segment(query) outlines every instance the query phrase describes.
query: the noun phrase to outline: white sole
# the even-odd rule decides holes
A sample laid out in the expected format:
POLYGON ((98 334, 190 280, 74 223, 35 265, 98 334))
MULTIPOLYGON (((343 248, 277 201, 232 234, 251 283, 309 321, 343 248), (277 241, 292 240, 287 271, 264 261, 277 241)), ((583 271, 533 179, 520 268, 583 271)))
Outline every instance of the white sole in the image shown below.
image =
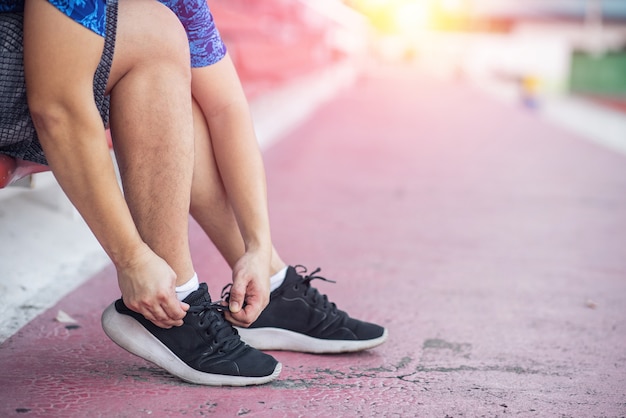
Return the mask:
POLYGON ((101 320, 104 332, 118 345, 129 352, 149 361, 166 370, 170 373, 185 381, 196 384, 215 386, 243 386, 264 384, 277 378, 281 371, 282 366, 279 362, 271 375, 259 377, 250 377, 234 376, 206 373, 193 369, 181 360, 168 348, 137 321, 130 316, 118 313, 113 303, 103 311, 101 320))
POLYGON ((314 338, 291 331, 277 328, 257 328, 253 329, 236 327, 243 341, 255 348, 261 350, 274 350, 291 351, 322 354, 353 352, 369 349, 377 346, 386 341, 388 334, 386 329, 381 337, 375 339, 354 341, 355 340, 329 340, 314 338))

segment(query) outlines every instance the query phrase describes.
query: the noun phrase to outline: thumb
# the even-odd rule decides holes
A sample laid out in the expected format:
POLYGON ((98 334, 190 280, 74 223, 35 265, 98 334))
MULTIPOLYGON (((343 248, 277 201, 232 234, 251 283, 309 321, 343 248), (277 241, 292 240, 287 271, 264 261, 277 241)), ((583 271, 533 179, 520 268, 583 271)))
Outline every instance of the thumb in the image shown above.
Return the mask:
POLYGON ((236 284, 234 283, 231 289, 230 293, 229 304, 229 308, 230 312, 234 313, 238 313, 241 309, 243 305, 245 298, 245 288, 246 290, 245 284, 236 284))

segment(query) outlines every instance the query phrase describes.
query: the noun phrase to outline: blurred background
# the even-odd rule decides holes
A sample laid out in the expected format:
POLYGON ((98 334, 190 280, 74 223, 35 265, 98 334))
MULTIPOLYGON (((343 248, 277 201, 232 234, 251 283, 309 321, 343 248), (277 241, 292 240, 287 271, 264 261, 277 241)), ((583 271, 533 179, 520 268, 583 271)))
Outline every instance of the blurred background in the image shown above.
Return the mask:
POLYGON ((436 76, 469 81, 503 95, 518 98, 531 107, 539 105, 546 96, 572 94, 618 110, 626 109, 626 1, 622 0, 280 0, 257 2, 246 0, 211 0, 210 4, 223 37, 228 44, 248 93, 252 97, 285 80, 347 58, 374 59, 378 62, 411 64, 420 70, 436 76))

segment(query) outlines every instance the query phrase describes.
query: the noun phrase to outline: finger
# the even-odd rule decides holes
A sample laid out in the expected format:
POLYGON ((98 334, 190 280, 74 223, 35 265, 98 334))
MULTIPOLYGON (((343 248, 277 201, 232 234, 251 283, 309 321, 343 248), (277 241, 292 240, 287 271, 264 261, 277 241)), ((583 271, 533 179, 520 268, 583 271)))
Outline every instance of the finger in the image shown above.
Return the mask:
POLYGON ((155 320, 156 321, 162 323, 166 323, 166 322, 171 319, 169 317, 164 310, 160 305, 155 305, 147 308, 149 311, 151 315, 155 320))
POLYGON ((246 321, 241 321, 236 318, 229 312, 225 312, 225 316, 227 321, 231 323, 232 325, 244 328, 248 328, 251 324, 250 322, 246 321))
POLYGON ((173 326, 179 326, 183 324, 182 318, 187 314, 182 308, 178 300, 175 296, 167 298, 159 304, 147 307, 155 319, 154 323, 163 328, 170 328, 173 326))
POLYGON ((144 317, 155 325, 161 328, 168 329, 172 327, 172 325, 168 324, 168 323, 157 318, 152 312, 148 311, 145 312, 141 314, 144 316, 144 317))
POLYGON ((225 312, 225 316, 226 320, 232 324, 232 325, 246 328, 247 326, 236 319, 233 316, 230 312, 226 311, 225 312))
POLYGON ((232 322, 239 326, 248 327, 257 320, 260 314, 261 310, 254 304, 248 304, 241 310, 237 313, 228 313, 227 320, 229 316, 232 320, 232 322))
POLYGON ((126 303, 127 307, 135 312, 141 314, 145 318, 156 325, 162 328, 170 328, 175 325, 182 325, 182 320, 178 321, 173 321, 169 318, 167 316, 164 311, 160 306, 154 307, 150 305, 146 304, 142 304, 126 303))
POLYGON ((184 310, 180 302, 175 296, 171 296, 162 302, 160 306, 167 317, 162 320, 172 320, 178 323, 178 321, 182 321, 182 319, 186 314, 186 310, 184 310))
POLYGON ((229 307, 230 313, 236 313, 240 312, 244 304, 246 288, 246 284, 241 282, 234 282, 230 292, 229 307))

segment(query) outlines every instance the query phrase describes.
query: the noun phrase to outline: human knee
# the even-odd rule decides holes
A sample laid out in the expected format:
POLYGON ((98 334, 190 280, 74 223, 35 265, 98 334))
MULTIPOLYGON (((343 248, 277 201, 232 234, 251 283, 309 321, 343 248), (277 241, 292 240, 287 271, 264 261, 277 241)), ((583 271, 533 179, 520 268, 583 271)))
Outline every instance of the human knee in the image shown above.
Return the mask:
POLYGON ((160 68, 164 72, 173 70, 181 81, 190 82, 190 60, 188 40, 185 31, 177 17, 166 7, 160 3, 152 0, 122 0, 119 4, 116 45, 109 83, 109 87, 122 77, 132 70, 139 68, 160 68))

